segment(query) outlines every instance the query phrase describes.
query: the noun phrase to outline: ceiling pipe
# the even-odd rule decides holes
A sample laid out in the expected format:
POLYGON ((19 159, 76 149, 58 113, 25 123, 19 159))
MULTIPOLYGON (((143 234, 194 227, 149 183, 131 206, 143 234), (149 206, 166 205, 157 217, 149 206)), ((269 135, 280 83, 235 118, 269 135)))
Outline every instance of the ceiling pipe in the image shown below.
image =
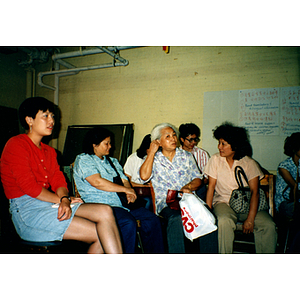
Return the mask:
POLYGON ((57 90, 57 86, 54 87, 43 83, 43 76, 54 75, 59 77, 71 75, 75 75, 82 71, 92 70, 122 66, 127 66, 129 63, 129 61, 121 57, 115 52, 121 50, 137 48, 141 46, 117 46, 115 47, 98 47, 81 51, 76 51, 64 53, 58 53, 51 56, 55 64, 58 65, 53 71, 43 72, 39 72, 37 78, 38 76, 38 84, 43 87, 56 91, 57 90), (83 67, 76 67, 69 63, 62 60, 66 58, 78 57, 95 54, 99 54, 100 53, 106 53, 113 57, 114 59, 113 63, 110 63, 99 65, 83 67), (60 65, 64 66, 66 69, 59 70, 59 66, 60 65), (115 62, 115 60, 119 60, 121 62, 115 62))
MULTIPOLYGON (((101 49, 97 48, 91 48, 93 49, 88 49, 80 51, 75 51, 64 53, 59 53, 52 55, 52 59, 54 60, 67 58, 84 56, 89 55, 103 53, 105 52, 101 49)), ((117 50, 117 51, 130 49, 142 47, 143 46, 117 46, 115 47, 106 47, 107 50, 113 51, 117 50)))
POLYGON ((81 67, 70 69, 57 70, 45 72, 42 72, 38 73, 38 84, 43 87, 48 88, 54 91, 56 90, 56 87, 53 87, 49 85, 46 85, 42 80, 44 76, 51 75, 57 75, 61 77, 71 75, 75 75, 82 71, 93 70, 107 68, 109 68, 117 66, 125 66, 129 64, 129 63, 126 59, 126 63, 117 62, 115 63, 110 63, 99 65, 83 67, 81 67))
POLYGON ((54 87, 43 83, 42 79, 44 76, 51 75, 57 75, 58 78, 65 76, 74 75, 78 74, 78 72, 65 72, 61 73, 61 74, 56 71, 51 71, 47 72, 42 72, 38 73, 37 80, 38 84, 42 87, 44 87, 50 89, 54 91, 56 91, 58 87, 55 83, 55 85, 54 87))
POLYGON ((75 66, 67 62, 62 60, 63 59, 58 59, 54 62, 56 62, 65 67, 70 69, 73 68, 77 68, 75 66))
POLYGON ((109 50, 105 47, 99 47, 101 46, 97 47, 102 50, 104 52, 111 56, 115 59, 118 60, 123 63, 127 65, 128 65, 129 62, 127 62, 129 61, 121 57, 116 53, 113 52, 109 50))

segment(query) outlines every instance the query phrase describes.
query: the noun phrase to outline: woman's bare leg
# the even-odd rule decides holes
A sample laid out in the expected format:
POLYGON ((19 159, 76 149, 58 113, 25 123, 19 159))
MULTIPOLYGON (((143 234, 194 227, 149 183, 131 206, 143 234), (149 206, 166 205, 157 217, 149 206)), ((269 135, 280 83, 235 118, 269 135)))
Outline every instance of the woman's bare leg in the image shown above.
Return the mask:
POLYGON ((78 208, 72 221, 64 236, 64 239, 72 239, 90 243, 91 243, 88 253, 123 253, 119 232, 115 220, 112 209, 110 206, 102 204, 94 204, 90 203, 88 204, 83 204, 78 208))
POLYGON ((70 225, 64 235, 63 239, 68 240, 75 240, 85 242, 89 244, 90 244, 90 246, 87 253, 100 254, 104 253, 104 251, 98 237, 95 223, 90 221, 86 219, 75 215, 70 225))

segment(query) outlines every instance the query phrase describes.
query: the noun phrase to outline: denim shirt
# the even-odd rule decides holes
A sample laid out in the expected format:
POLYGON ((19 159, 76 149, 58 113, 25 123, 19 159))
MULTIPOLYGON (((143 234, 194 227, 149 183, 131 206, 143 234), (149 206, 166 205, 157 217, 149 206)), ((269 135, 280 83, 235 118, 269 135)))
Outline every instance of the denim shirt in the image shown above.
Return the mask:
MULTIPOLYGON (((297 167, 294 162, 291 156, 285 160, 280 163, 277 170, 276 184, 275 188, 276 190, 274 202, 275 202, 275 207, 278 212, 279 208, 279 207, 281 203, 282 202, 288 199, 289 199, 290 189, 290 188, 283 178, 280 174, 278 169, 281 168, 285 169, 290 173, 294 180, 296 180, 297 174, 297 167)), ((298 188, 300 188, 300 184, 299 183, 298 188)), ((299 166, 299 171, 300 169, 300 164, 299 166)))
POLYGON ((176 153, 171 163, 164 155, 163 155, 161 151, 157 152, 154 159, 152 170, 151 181, 154 189, 155 195, 156 209, 156 213, 159 214, 163 208, 167 207, 166 200, 168 189, 175 190, 180 190, 184 186, 196 178, 202 179, 203 177, 199 170, 194 158, 192 154, 182 149, 176 148, 176 153))
MULTIPOLYGON (((97 189, 90 184, 86 179, 88 177, 95 174, 99 173, 101 177, 109 181, 113 182, 113 177, 117 176, 116 172, 111 166, 104 155, 103 161, 98 156, 94 155, 85 154, 81 154, 76 157, 74 165, 74 171, 73 175, 78 191, 82 198, 86 203, 102 203, 107 204, 114 207, 123 207, 119 198, 116 192, 109 192, 97 189)), ((122 179, 129 179, 124 175, 123 170, 117 159, 113 158, 110 158, 116 168, 122 179)))

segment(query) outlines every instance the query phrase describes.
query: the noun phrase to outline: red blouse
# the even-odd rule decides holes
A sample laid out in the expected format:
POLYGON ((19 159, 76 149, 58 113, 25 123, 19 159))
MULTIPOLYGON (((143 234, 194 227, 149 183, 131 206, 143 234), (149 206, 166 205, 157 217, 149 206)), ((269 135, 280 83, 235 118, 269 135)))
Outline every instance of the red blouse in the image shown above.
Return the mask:
POLYGON ((36 146, 26 134, 21 134, 8 140, 3 150, 1 158, 1 178, 5 194, 8 199, 17 198, 26 194, 34 198, 36 198, 41 192, 43 187, 47 189, 50 187, 54 193, 59 187, 63 187, 67 188, 67 184, 65 178, 58 165, 56 151, 51 147, 41 142, 41 150, 36 146))

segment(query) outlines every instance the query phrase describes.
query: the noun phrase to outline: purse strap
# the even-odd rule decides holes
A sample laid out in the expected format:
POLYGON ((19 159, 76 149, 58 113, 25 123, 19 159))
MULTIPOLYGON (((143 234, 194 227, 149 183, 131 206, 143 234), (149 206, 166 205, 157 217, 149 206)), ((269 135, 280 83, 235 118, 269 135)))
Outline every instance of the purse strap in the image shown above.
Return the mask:
MULTIPOLYGON (((115 166, 111 160, 109 156, 106 156, 106 158, 112 167, 115 171, 117 175, 117 176, 120 180, 120 184, 121 182, 123 186, 124 185, 120 175, 115 166)), ((131 187, 132 188, 133 188, 131 183, 129 179, 128 181, 130 185, 131 187)))
POLYGON ((109 162, 111 166, 115 171, 117 175, 117 176, 121 181, 119 182, 122 182, 121 177, 115 166, 111 160, 109 156, 106 156, 107 161, 109 162))
POLYGON ((244 185, 242 179, 241 175, 242 176, 243 176, 247 183, 248 185, 248 180, 246 175, 245 172, 241 166, 236 166, 235 169, 235 178, 238 184, 239 188, 244 188, 244 185))

